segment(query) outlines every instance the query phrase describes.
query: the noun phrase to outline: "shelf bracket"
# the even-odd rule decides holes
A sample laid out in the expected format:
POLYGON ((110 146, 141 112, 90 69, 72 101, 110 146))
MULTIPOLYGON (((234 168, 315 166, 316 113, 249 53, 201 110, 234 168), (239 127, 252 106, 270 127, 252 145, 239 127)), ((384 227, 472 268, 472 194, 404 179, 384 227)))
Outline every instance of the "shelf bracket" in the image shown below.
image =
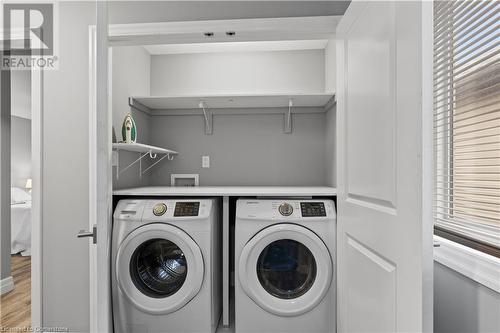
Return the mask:
POLYGON ((163 160, 164 159, 168 157, 169 157, 168 159, 170 160, 170 154, 166 154, 163 156, 157 161, 152 164, 147 168, 143 171, 141 171, 141 175, 145 174, 148 171, 163 160))
POLYGON ((199 104, 199 108, 202 109, 204 117, 205 123, 205 133, 206 135, 210 135, 213 134, 213 113, 211 110, 207 110, 206 104, 202 101, 200 101, 199 104))
POLYGON ((293 103, 292 99, 289 99, 288 107, 288 111, 284 113, 284 133, 288 134, 292 133, 292 122, 291 109, 293 105, 293 103))
MULTIPOLYGON (((121 174, 130 168, 134 165, 139 162, 150 153, 143 153, 145 154, 140 154, 139 158, 138 158, 121 170, 120 171, 119 164, 120 163, 117 163, 117 167, 116 178, 119 179, 119 175, 121 174)), ((119 160, 119 157, 116 159, 119 160)), ((142 165, 142 163, 141 162, 141 167, 142 165)))

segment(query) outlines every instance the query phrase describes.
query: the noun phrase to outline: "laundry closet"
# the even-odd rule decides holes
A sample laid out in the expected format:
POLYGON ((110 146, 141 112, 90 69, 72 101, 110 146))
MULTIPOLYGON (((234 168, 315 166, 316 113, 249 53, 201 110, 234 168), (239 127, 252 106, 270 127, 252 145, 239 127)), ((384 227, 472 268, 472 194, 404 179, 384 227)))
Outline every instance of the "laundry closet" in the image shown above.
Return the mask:
POLYGON ((109 108, 112 120, 112 148, 113 226, 111 232, 111 277, 114 331, 155 331, 172 323, 173 332, 320 332, 409 329, 422 330, 424 324, 422 273, 424 269, 412 243, 422 245, 421 207, 429 202, 422 188, 422 162, 423 128, 430 124, 422 122, 421 44, 413 43, 420 36, 421 21, 412 16, 420 4, 352 3, 345 15, 123 24, 109 27, 109 108), (201 308, 211 312, 197 321, 188 322, 201 308), (414 31, 399 30, 411 21, 414 31), (410 319, 402 313, 416 313, 410 319))
MULTIPOLYGON (((244 31, 217 32, 225 42, 210 42, 214 37, 203 37, 202 42, 194 45, 156 45, 112 47, 112 102, 114 130, 120 140, 123 119, 127 113, 131 113, 137 125, 137 142, 178 152, 143 173, 139 173, 139 164, 123 171, 136 155, 119 152, 119 168, 115 168, 114 189, 140 185, 171 186, 171 174, 199 174, 199 186, 335 186, 335 39, 306 40, 268 41, 266 33, 252 32, 252 42, 234 42, 239 34, 245 35, 244 31), (208 167, 201 162, 204 155, 208 158, 208 167)), ((333 27, 337 18, 310 19, 333 27)), ((142 171, 158 159, 145 158, 142 171)))

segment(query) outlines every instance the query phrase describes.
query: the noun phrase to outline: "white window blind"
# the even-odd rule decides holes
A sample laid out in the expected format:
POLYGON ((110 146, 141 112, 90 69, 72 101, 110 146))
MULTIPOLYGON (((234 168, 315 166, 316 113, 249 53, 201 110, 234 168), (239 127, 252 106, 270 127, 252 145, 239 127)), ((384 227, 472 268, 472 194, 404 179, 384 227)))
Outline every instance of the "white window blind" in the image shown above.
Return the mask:
POLYGON ((437 229, 445 230, 496 247, 500 247, 500 68, 499 1, 434 1, 434 129, 435 151, 435 224, 437 229))

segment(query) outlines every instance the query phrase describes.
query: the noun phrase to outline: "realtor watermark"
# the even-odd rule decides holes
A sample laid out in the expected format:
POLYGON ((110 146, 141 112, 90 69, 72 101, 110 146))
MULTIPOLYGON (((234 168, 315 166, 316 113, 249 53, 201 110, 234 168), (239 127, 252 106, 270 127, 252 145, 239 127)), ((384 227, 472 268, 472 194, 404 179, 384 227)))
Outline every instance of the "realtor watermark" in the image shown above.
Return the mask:
POLYGON ((0 69, 19 70, 27 70, 38 69, 51 70, 58 69, 58 9, 57 2, 36 2, 30 3, 17 1, 13 2, 2 1, 2 49, 0 65, 0 69))

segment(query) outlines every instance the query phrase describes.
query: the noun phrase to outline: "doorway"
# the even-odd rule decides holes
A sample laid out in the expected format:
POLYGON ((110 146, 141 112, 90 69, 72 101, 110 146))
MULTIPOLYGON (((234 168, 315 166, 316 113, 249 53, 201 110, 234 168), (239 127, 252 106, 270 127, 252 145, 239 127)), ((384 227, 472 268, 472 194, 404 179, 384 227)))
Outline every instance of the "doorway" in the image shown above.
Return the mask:
POLYGON ((12 282, 11 291, 3 294, 2 299, 3 308, 2 315, 2 325, 9 327, 28 327, 31 323, 31 235, 31 209, 32 203, 31 192, 32 188, 31 137, 31 71, 12 71, 11 76, 11 115, 10 119, 11 131, 11 145, 10 154, 11 172, 10 229, 11 233, 10 242, 10 263, 12 282))
POLYGON ((2 200, 1 204, 2 216, 1 228, 2 232, 2 249, 1 254, 2 266, 1 321, 3 329, 14 330, 38 329, 41 325, 41 212, 41 161, 42 142, 40 126, 41 122, 41 83, 42 73, 38 71, 15 70, 10 72, 2 70, 2 99, 7 100, 2 106, 2 170, 1 174, 2 200))

